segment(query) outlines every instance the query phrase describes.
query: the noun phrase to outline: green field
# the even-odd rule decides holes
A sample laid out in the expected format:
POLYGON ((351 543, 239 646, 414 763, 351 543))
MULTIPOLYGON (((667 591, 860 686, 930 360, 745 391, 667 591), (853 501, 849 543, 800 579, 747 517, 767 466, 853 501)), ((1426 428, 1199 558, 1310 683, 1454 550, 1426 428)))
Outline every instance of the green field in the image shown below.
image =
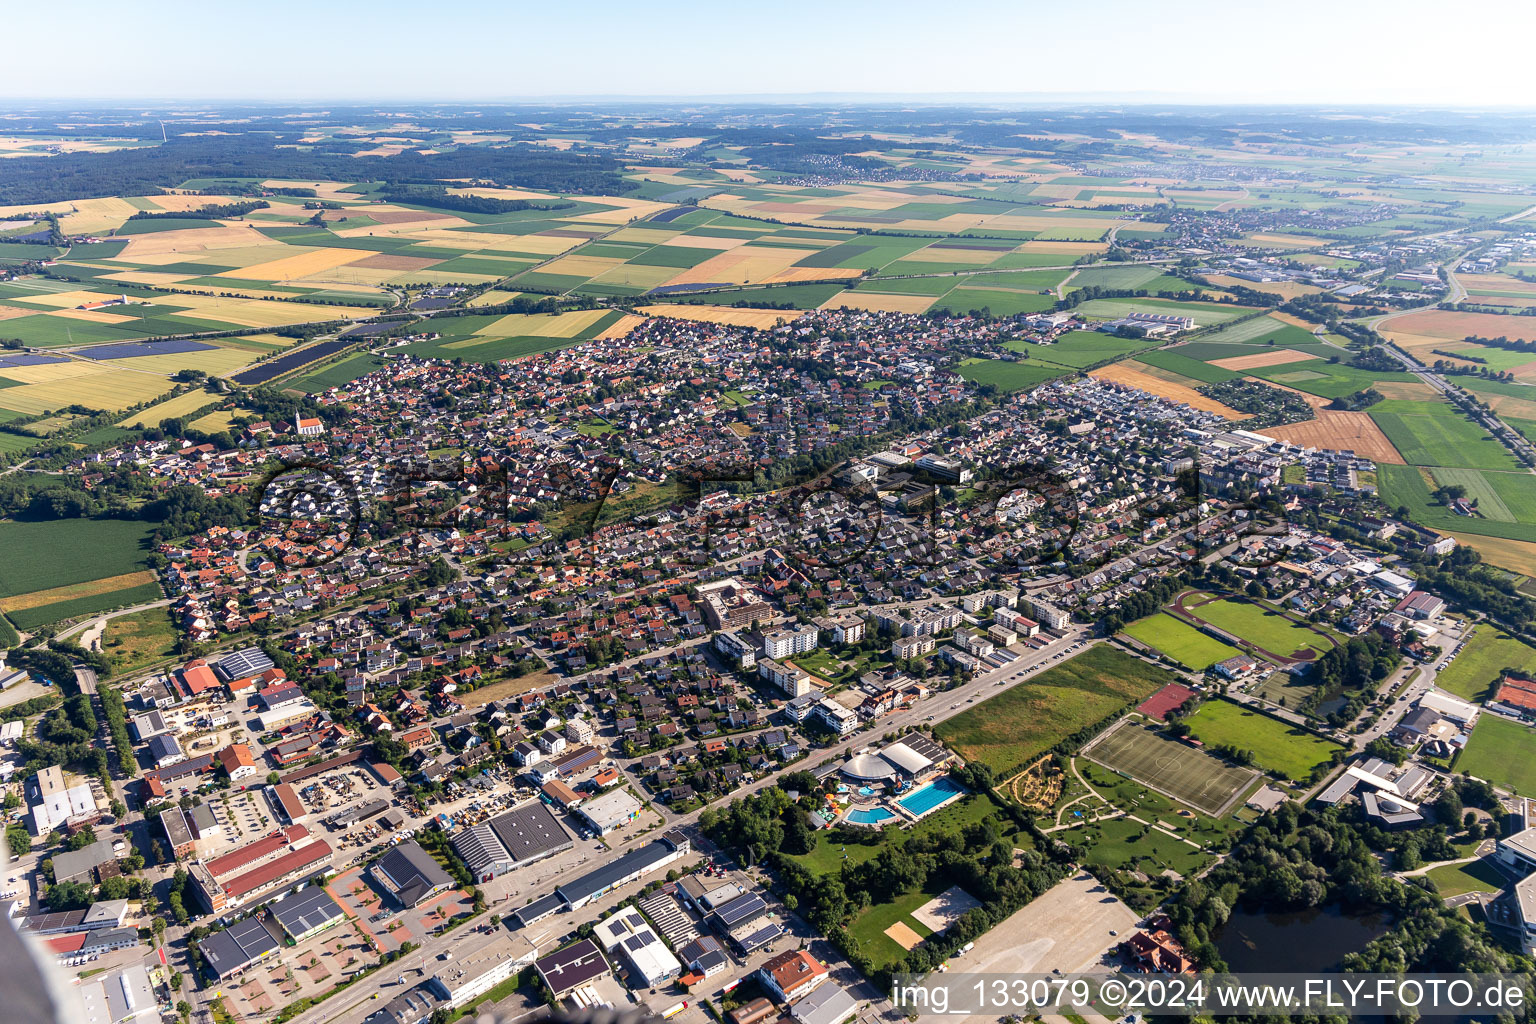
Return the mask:
POLYGON ((1251 601, 1224 598, 1184 609, 1187 613, 1279 657, 1306 661, 1332 648, 1333 644, 1328 638, 1305 625, 1251 601))
POLYGON ((1099 723, 1117 711, 1146 698, 1173 679, 1168 673, 1114 648, 1100 645, 1015 685, 937 725, 935 735, 963 757, 982 761, 1003 776, 1083 729, 1099 723))
MULTIPOLYGON (((1375 372, 1352 367, 1342 362, 1334 364, 1325 359, 1308 360, 1257 368, 1248 371, 1251 375, 1325 398, 1340 398, 1368 388, 1380 381, 1408 382, 1415 378, 1405 372, 1375 372)), ((1399 404, 1420 409, 1427 407, 1433 408, 1436 403, 1405 402, 1397 403, 1383 402, 1371 408, 1372 416, 1379 409, 1390 404, 1399 404)), ((1228 351, 1228 355, 1241 353, 1228 351)), ((1300 345, 1287 346, 1297 349, 1300 345)))
POLYGON ((957 366, 956 370, 961 376, 978 384, 995 386, 1005 392, 1027 390, 1047 381, 1066 375, 1072 371, 1062 367, 1029 361, 1017 362, 983 359, 966 359, 957 366))
POLYGON ((1125 818, 1100 820, 1081 831, 1074 830, 1066 833, 1073 842, 1082 842, 1088 847, 1083 859, 1085 865, 1140 871, 1154 877, 1169 869, 1185 876, 1194 875, 1210 862, 1211 854, 1194 848, 1179 839, 1125 818))
POLYGON ((1195 359, 1181 353, 1182 346, 1176 348, 1145 351, 1137 356, 1138 361, 1157 368, 1164 369, 1199 382, 1210 383, 1220 383, 1243 375, 1239 373, 1195 359))
POLYGON ((1207 752, 1164 736, 1155 728, 1132 721, 1126 721, 1101 738, 1082 755, 1209 815, 1215 815, 1254 779, 1254 770, 1230 764, 1207 752))
POLYGON ((1125 338, 1093 331, 1072 331, 1063 335, 1052 345, 1039 345, 1018 340, 1005 342, 1003 347, 1009 350, 1028 354, 1031 361, 1042 361, 1079 369, 1132 353, 1144 352, 1152 347, 1144 340, 1125 338))
POLYGON ((1471 863, 1446 865, 1434 868, 1427 872, 1427 876, 1435 885, 1441 897, 1446 898, 1471 892, 1497 893, 1509 884, 1509 879, 1484 858, 1471 863))
POLYGON ((34 522, 0 522, 0 547, 7 555, 0 563, 0 597, 8 597, 143 570, 147 548, 143 546, 154 529, 153 524, 130 520, 94 519, 65 519, 34 522))
POLYGON ((1521 468, 1503 445, 1457 410, 1438 401, 1426 402, 1386 400, 1370 408, 1369 415, 1382 430, 1407 462, 1413 465, 1496 470, 1520 472, 1521 468))
POLYGON ((1113 298, 1089 300, 1075 307, 1075 311, 1086 316, 1107 319, 1119 318, 1135 312, 1166 313, 1191 316, 1198 327, 1222 323, 1254 311, 1251 307, 1199 302, 1181 302, 1151 298, 1113 298))
POLYGON ((1478 720, 1467 746, 1455 760, 1454 769, 1523 795, 1536 795, 1536 729, 1485 712, 1478 720))
POLYGON ((111 619, 105 626, 102 638, 102 651, 112 659, 113 675, 124 675, 135 671, 142 667, 176 654, 177 632, 166 608, 154 608, 111 619))
POLYGON ((1492 625, 1480 624, 1475 627, 1472 635, 1462 649, 1436 677, 1435 685, 1469 701, 1480 702, 1485 699, 1492 684, 1500 679, 1504 669, 1512 669, 1529 674, 1536 674, 1536 650, 1492 625))
POLYGON ((365 351, 355 353, 343 359, 289 382, 286 386, 312 394, 322 392, 334 387, 339 387, 369 373, 385 364, 383 360, 365 351))
MULTIPOLYGON (((945 310, 963 314, 975 310, 987 310, 993 317, 1010 316, 1025 312, 1044 312, 1054 308, 1055 301, 1052 296, 1028 291, 1013 291, 960 284, 945 294, 932 305, 931 310, 945 310)), ((983 275, 976 281, 983 282, 988 279, 983 275)))
POLYGON ((164 596, 158 584, 148 583, 130 587, 7 613, 7 617, 19 628, 29 630, 45 624, 83 617, 111 609, 158 601, 164 596))
POLYGON ((1241 653, 1235 648, 1166 613, 1158 613, 1126 625, 1124 632, 1135 639, 1167 655, 1191 670, 1203 671, 1213 664, 1241 653))
MULTIPOLYGON (((1489 513, 1497 512, 1501 503, 1507 509, 1510 499, 1519 504, 1525 499, 1517 493, 1529 489, 1519 474, 1465 470, 1448 471, 1438 466, 1430 469, 1439 482, 1458 482, 1440 474, 1478 474, 1477 491, 1492 490, 1496 495, 1506 491, 1509 497, 1497 497, 1484 511, 1479 501, 1480 516, 1460 516, 1435 499, 1419 467, 1384 464, 1378 464, 1378 479, 1382 500, 1391 508, 1406 507, 1411 518, 1420 525, 1445 532, 1455 532, 1536 542, 1536 519, 1528 518, 1523 521, 1508 521, 1488 517, 1489 513)), ((1474 490, 1469 487, 1468 497, 1474 496, 1474 490)))
POLYGON ((1344 749, 1341 745, 1225 699, 1209 700, 1186 720, 1194 735, 1208 746, 1226 745, 1252 753, 1255 765, 1267 771, 1297 782, 1307 780, 1317 766, 1327 764, 1335 752, 1344 749))

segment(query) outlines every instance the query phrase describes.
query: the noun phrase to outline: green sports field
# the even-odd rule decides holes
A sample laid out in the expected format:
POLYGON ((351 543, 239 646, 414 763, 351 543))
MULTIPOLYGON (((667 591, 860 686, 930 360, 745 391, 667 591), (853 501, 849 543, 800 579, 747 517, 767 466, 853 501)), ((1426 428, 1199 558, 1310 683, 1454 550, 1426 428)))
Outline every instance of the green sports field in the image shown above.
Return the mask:
POLYGON ((1167 655, 1191 670, 1202 671, 1217 662, 1242 653, 1235 648, 1166 613, 1158 613, 1126 625, 1124 632, 1135 639, 1167 655))
POLYGON ((1478 720, 1466 748, 1458 757, 1454 765, 1455 771, 1469 774, 1522 795, 1536 795, 1536 729, 1485 712, 1478 720))
POLYGON ((1180 607, 1188 614, 1279 657, 1297 660, 1310 660, 1333 647, 1331 640, 1305 625, 1251 601, 1227 598, 1195 604, 1186 597, 1180 597, 1180 607))
POLYGON ((1196 747, 1166 737, 1152 727, 1129 720, 1110 731, 1085 752, 1084 756, 1209 815, 1216 815, 1254 779, 1254 770, 1233 765, 1196 747))
POLYGON ((1536 675, 1536 650, 1492 625, 1479 624, 1460 651, 1436 677, 1435 685, 1466 700, 1481 702, 1506 668, 1536 675))
POLYGON ((1306 781, 1318 765, 1329 762, 1334 752, 1344 749, 1341 745, 1225 699, 1207 701, 1186 721, 1194 735, 1208 746, 1226 745, 1251 752, 1255 765, 1267 771, 1294 781, 1306 781))

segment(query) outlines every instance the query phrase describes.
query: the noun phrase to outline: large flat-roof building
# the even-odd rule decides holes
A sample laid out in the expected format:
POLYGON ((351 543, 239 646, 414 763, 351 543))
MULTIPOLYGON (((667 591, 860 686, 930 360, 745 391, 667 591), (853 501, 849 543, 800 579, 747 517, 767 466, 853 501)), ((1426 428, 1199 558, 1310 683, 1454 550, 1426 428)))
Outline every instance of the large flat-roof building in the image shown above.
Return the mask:
POLYGON ((680 831, 672 828, 657 839, 557 888, 555 893, 570 909, 576 909, 602 895, 675 861, 691 852, 691 841, 680 831))
POLYGON ((463 859, 476 882, 487 882, 517 866, 534 862, 573 847, 573 838, 546 804, 536 800, 478 824, 460 829, 451 840, 454 850, 463 859))
POLYGON ((640 814, 642 807, 638 799, 620 787, 586 801, 575 811, 600 835, 605 835, 634 821, 640 814))
POLYGON ((77 1019, 85 1024, 149 1024, 159 1019, 160 1013, 146 967, 141 964, 132 964, 81 982, 77 988, 83 1014, 77 1019))
POLYGON ((56 765, 40 770, 28 780, 25 787, 30 811, 29 818, 33 834, 41 836, 66 823, 73 818, 95 815, 97 807, 88 782, 75 776, 66 776, 62 769, 56 765))

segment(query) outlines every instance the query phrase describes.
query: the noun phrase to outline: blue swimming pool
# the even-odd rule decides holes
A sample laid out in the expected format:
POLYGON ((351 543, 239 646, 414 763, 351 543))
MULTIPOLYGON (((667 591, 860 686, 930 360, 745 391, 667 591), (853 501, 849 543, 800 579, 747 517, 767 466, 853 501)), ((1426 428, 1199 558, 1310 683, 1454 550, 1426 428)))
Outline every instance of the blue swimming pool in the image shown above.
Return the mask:
POLYGON ((869 825, 882 823, 895 817, 895 813, 884 807, 875 807, 873 808, 857 808, 850 811, 846 816, 846 820, 855 824, 869 825))
POLYGON ((915 816, 920 817, 951 798, 969 792, 963 787, 946 776, 935 780, 899 800, 901 807, 915 816))

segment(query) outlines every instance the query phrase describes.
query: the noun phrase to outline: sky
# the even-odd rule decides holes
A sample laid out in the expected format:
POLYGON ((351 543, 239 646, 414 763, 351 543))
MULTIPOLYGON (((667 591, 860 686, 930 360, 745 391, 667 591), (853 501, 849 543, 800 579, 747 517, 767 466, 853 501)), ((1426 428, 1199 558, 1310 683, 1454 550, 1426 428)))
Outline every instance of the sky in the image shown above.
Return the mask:
POLYGON ((265 0, 257 5, 180 0, 74 0, 68 4, 7 4, 5 61, 0 62, 0 96, 9 101, 449 101, 490 102, 582 97, 691 98, 831 95, 917 99, 959 95, 1027 100, 1080 99, 1345 105, 1536 106, 1524 50, 1536 23, 1536 2, 1489 0, 1469 8, 1449 0, 1224 0, 970 0, 962 5, 931 0, 776 0, 773 4, 685 0, 663 4, 596 0, 574 3, 467 0, 437 4, 396 0, 265 0))

